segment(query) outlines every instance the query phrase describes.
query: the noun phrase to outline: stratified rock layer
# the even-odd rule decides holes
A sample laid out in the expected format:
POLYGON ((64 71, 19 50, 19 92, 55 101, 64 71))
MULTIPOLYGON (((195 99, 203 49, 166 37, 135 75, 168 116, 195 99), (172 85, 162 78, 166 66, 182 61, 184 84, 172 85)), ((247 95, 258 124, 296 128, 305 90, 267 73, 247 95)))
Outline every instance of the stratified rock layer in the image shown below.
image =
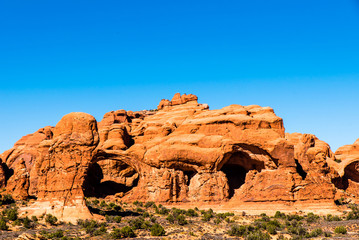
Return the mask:
POLYGON ((171 101, 162 99, 157 110, 136 112, 121 110, 113 111, 105 114, 101 122, 97 122, 92 116, 84 113, 71 113, 63 117, 55 127, 46 127, 19 140, 13 148, 0 155, 2 162, 0 169, 0 185, 17 199, 36 198, 37 200, 32 209, 49 212, 64 218, 86 217, 90 215, 83 201, 85 196, 107 197, 111 196, 127 201, 135 200, 174 203, 226 203, 233 208, 247 204, 279 202, 289 205, 299 202, 307 202, 334 201, 338 195, 356 199, 359 188, 359 141, 352 145, 340 148, 334 155, 331 151, 329 145, 310 134, 285 133, 282 119, 269 107, 232 105, 218 110, 209 110, 207 104, 198 104, 197 96, 176 94, 171 101))

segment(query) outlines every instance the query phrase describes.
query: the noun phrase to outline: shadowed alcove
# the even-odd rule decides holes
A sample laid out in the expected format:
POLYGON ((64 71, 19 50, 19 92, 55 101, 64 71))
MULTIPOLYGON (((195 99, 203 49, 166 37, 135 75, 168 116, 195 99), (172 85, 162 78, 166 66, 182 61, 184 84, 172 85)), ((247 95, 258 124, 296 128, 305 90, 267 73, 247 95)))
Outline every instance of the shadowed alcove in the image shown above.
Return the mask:
POLYGON ((251 170, 256 170, 260 172, 264 167, 264 162, 251 158, 248 153, 244 152, 236 152, 234 153, 227 154, 226 158, 228 159, 220 168, 221 171, 225 173, 228 181, 229 191, 229 198, 232 198, 236 190, 240 188, 245 182, 246 174, 251 170))
POLYGON ((138 183, 139 175, 135 169, 124 162, 120 160, 104 159, 92 163, 88 168, 84 183, 84 195, 88 197, 105 197, 109 195, 114 195, 118 193, 123 196, 124 195, 135 187, 136 187, 138 183))

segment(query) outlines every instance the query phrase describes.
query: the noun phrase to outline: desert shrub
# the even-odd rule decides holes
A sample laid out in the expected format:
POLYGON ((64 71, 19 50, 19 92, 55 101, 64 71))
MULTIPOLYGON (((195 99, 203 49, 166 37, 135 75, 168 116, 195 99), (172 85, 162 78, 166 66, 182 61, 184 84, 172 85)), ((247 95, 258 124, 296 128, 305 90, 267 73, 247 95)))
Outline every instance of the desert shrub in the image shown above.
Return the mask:
POLYGON ((110 235, 112 237, 110 238, 116 239, 120 239, 122 238, 121 229, 117 228, 114 228, 110 235))
POLYGON ((13 221, 12 225, 15 226, 21 226, 22 225, 22 221, 19 219, 15 219, 17 220, 13 221))
POLYGON ((138 207, 137 207, 135 211, 139 213, 145 212, 144 211, 142 208, 138 207))
POLYGON ((51 214, 47 214, 45 218, 45 222, 51 225, 56 225, 58 219, 54 216, 51 214))
POLYGON ((13 198, 10 194, 3 194, 5 195, 0 195, 0 205, 6 205, 10 204, 15 203, 14 199, 13 198))
POLYGON ((168 215, 169 211, 170 210, 165 207, 162 206, 158 209, 157 209, 156 213, 163 215, 168 215))
POLYGON ((177 216, 176 219, 178 224, 181 225, 186 225, 188 223, 184 215, 182 214, 181 214, 177 216))
POLYGON ((247 230, 246 226, 240 225, 242 226, 240 226, 236 224, 235 224, 233 225, 232 225, 230 229, 227 233, 231 236, 235 236, 240 237, 246 235, 247 231, 247 230))
POLYGON ((144 206, 145 208, 154 207, 155 205, 156 204, 152 201, 148 201, 150 202, 146 202, 144 206))
POLYGON ((352 220, 359 219, 359 210, 357 205, 355 204, 351 204, 350 203, 349 208, 351 208, 352 211, 348 213, 347 220, 352 220))
POLYGON ((104 230, 106 233, 105 226, 106 228, 106 223, 100 223, 94 220, 90 220, 86 219, 86 220, 79 219, 78 221, 77 219, 77 224, 85 228, 86 233, 91 235, 92 236, 96 235, 94 234, 101 235, 104 230), (99 227, 102 230, 98 230, 99 227))
POLYGON ((184 214, 190 217, 198 217, 198 213, 194 210, 192 209, 188 209, 186 213, 184 214))
POLYGON ((227 212, 225 213, 220 213, 216 214, 217 217, 223 219, 224 219, 230 216, 234 216, 234 213, 227 212))
POLYGON ((171 214, 169 214, 166 219, 167 221, 173 224, 175 221, 175 219, 173 215, 171 214))
POLYGON ((286 217, 285 213, 281 213, 280 211, 276 211, 275 216, 274 214, 274 218, 278 218, 285 219, 286 217))
POLYGON ((97 236, 105 234, 107 232, 107 228, 106 227, 102 225, 99 229, 94 230, 91 235, 93 236, 97 236))
POLYGON ((0 219, 0 230, 8 230, 8 227, 6 221, 4 219, 0 219))
POLYGON ((207 210, 209 211, 204 212, 202 215, 202 221, 209 222, 207 221, 211 221, 209 220, 214 217, 214 215, 213 211, 207 210))
POLYGON ((39 232, 41 233, 40 234, 46 239, 57 239, 64 238, 64 235, 62 230, 58 230, 54 232, 52 232, 50 233, 44 230, 43 230, 39 232))
POLYGON ((173 208, 172 209, 172 213, 175 218, 179 215, 182 215, 187 213, 187 211, 181 209, 173 208))
POLYGON ((152 223, 156 223, 157 220, 156 217, 152 216, 151 215, 150 220, 152 223))
POLYGON ((160 225, 156 223, 150 228, 151 234, 151 236, 164 236, 166 232, 165 232, 164 228, 160 225))
POLYGON ((290 214, 286 216, 288 221, 297 220, 295 221, 300 221, 305 217, 301 216, 300 216, 296 214, 292 215, 290 214))
POLYGON ((151 227, 151 223, 149 221, 145 221, 142 217, 140 217, 129 221, 130 226, 135 230, 138 229, 149 229, 151 227))
POLYGON ((300 226, 290 226, 287 228, 289 233, 301 236, 305 236, 307 234, 307 230, 304 227, 300 226))
POLYGON ((150 216, 150 214, 146 211, 142 213, 142 217, 145 218, 151 217, 150 216))
POLYGON ((128 226, 124 226, 126 227, 121 228, 120 232, 122 236, 122 237, 127 238, 131 238, 136 237, 136 235, 132 229, 128 226))
POLYGON ((8 220, 15 221, 17 218, 18 220, 18 213, 17 208, 6 208, 8 209, 4 209, 2 213, 2 215, 6 217, 8 220))
POLYGON ((314 214, 315 213, 310 212, 312 213, 308 213, 306 219, 307 223, 312 223, 316 221, 320 218, 319 216, 314 214))
POLYGON ((220 224, 222 221, 222 219, 217 217, 214 221, 215 224, 220 224))
POLYGON ((269 234, 267 233, 263 233, 262 231, 256 230, 258 231, 250 232, 248 235, 245 239, 248 240, 270 240, 271 238, 269 234))
POLYGON ((325 220, 330 222, 331 221, 341 221, 341 218, 338 216, 334 216, 330 214, 328 214, 325 219, 325 220))
POLYGON ((33 228, 35 227, 34 223, 26 216, 23 220, 23 226, 28 229, 33 228))
POLYGON ((331 233, 329 232, 324 232, 324 236, 327 237, 332 237, 331 233))
POLYGON ((122 217, 120 216, 116 216, 115 215, 114 220, 116 223, 120 223, 122 219, 122 217))
POLYGON ((135 200, 137 201, 135 201, 132 203, 136 206, 143 207, 143 203, 142 202, 135 200))
POLYGON ((32 216, 31 219, 33 222, 38 222, 38 218, 36 216, 32 216))
POLYGON ((100 207, 103 208, 107 207, 107 205, 105 201, 103 199, 100 204, 100 207))
POLYGON ((267 225, 266 226, 266 230, 267 230, 269 234, 273 235, 277 234, 277 227, 274 225, 269 224, 267 225))
POLYGON ((99 204, 99 200, 97 199, 96 199, 92 201, 92 204, 96 206, 97 205, 99 204))
POLYGON ((322 229, 318 228, 311 231, 311 232, 306 234, 306 238, 312 238, 317 237, 323 234, 323 233, 322 229))
POLYGON ((343 226, 339 226, 335 228, 334 232, 338 234, 346 234, 347 233, 347 229, 343 226))

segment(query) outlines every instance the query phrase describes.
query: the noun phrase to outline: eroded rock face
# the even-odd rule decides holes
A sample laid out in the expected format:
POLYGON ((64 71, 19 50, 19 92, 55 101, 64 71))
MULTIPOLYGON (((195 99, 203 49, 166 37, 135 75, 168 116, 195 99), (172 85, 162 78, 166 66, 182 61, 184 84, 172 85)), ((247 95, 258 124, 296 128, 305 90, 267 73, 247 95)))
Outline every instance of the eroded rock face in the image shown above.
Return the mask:
POLYGON ((134 200, 164 202, 216 202, 227 203, 233 206, 259 202, 284 202, 289 205, 298 201, 323 201, 334 200, 338 190, 342 191, 346 182, 352 194, 356 194, 359 164, 355 159, 359 148, 356 144, 339 149, 334 155, 331 151, 329 145, 310 134, 286 134, 282 121, 270 107, 231 105, 218 110, 209 110, 207 104, 199 104, 195 95, 184 95, 176 94, 171 101, 162 99, 156 111, 144 111, 136 112, 121 110, 106 113, 101 122, 97 122, 92 116, 84 113, 71 113, 63 117, 55 127, 46 127, 19 140, 13 148, 0 155, 3 163, 0 169, 0 185, 5 186, 7 191, 14 193, 15 198, 24 199, 30 196, 37 198, 37 203, 44 203, 39 209, 48 211, 60 217, 88 216, 89 213, 83 203, 84 196, 110 197, 121 198, 124 202, 134 200), (339 165, 335 160, 340 157, 343 162, 339 165))

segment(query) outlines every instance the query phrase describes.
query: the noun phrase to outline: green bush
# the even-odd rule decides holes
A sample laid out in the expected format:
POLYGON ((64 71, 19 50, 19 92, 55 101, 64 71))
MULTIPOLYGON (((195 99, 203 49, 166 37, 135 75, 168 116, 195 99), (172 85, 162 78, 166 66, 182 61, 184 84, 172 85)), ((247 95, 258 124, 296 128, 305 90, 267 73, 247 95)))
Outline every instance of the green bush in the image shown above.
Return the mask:
POLYGON ((246 227, 242 225, 240 226, 236 224, 232 225, 230 229, 227 233, 231 236, 236 236, 238 237, 243 236, 247 233, 247 229, 246 227))
POLYGON ((332 237, 331 233, 329 232, 324 232, 324 236, 327 237, 332 237))
POLYGON ((143 203, 139 201, 138 202, 137 200, 132 203, 137 206, 143 207, 143 203))
MULTIPOLYGON (((328 214, 325 219, 327 221, 341 221, 342 219, 338 216, 334 216, 330 214, 328 214)), ((354 219, 356 219, 355 217, 354 219)), ((349 218, 348 220, 350 220, 349 218)))
POLYGON ((335 228, 334 232, 338 234, 346 234, 347 233, 347 229, 343 226, 339 226, 335 228))
POLYGON ((163 215, 168 215, 169 211, 166 207, 161 206, 159 209, 157 209, 156 213, 163 215))
POLYGON ((173 215, 171 214, 169 214, 166 219, 168 221, 173 224, 175 221, 175 219, 173 215))
POLYGON ((277 233, 277 227, 273 225, 269 224, 270 225, 266 225, 266 230, 267 230, 269 234, 274 235, 278 234, 277 233))
POLYGON ((136 230, 137 229, 142 229, 142 226, 144 222, 142 218, 135 218, 137 219, 130 220, 129 223, 132 228, 136 230))
POLYGON ((259 230, 252 232, 251 231, 245 239, 248 240, 270 240, 271 238, 269 234, 268 233, 264 233, 261 231, 257 231, 259 230))
POLYGON ((164 228, 160 225, 156 223, 150 228, 151 232, 151 236, 164 236, 166 232, 165 232, 164 228))
POLYGON ((187 220, 186 220, 184 215, 181 214, 177 216, 176 219, 178 224, 181 225, 186 225, 188 223, 187 220))
POLYGON ((319 218, 319 216, 314 214, 315 213, 308 213, 306 219, 307 223, 311 223, 316 222, 319 218))
POLYGON ((311 230, 311 233, 306 234, 307 239, 308 238, 312 238, 317 237, 323 234, 323 233, 322 229, 318 228, 316 230, 315 228, 312 232, 311 230))
POLYGON ((51 225, 56 225, 58 219, 54 216, 50 214, 47 214, 45 218, 45 222, 51 225))
POLYGON ((192 209, 188 209, 186 213, 184 214, 190 217, 198 217, 198 213, 194 210, 192 209))
POLYGON ((207 222, 211 220, 211 218, 215 217, 214 216, 213 212, 212 212, 206 211, 208 212, 204 212, 202 217, 202 221, 203 221, 207 222))
POLYGON ((4 219, 0 219, 0 230, 8 230, 8 227, 6 221, 4 219))
POLYGON ((285 219, 286 217, 285 213, 281 213, 280 211, 276 211, 275 216, 274 214, 274 218, 278 218, 285 219))
POLYGON ((103 208, 107 207, 107 205, 105 201, 103 199, 100 204, 100 207, 103 208))
POLYGON ((92 234, 89 235, 93 236, 97 236, 105 234, 107 231, 106 227, 102 225, 100 228, 93 231, 92 234))
POLYGON ((297 220, 295 221, 300 221, 305 217, 301 216, 297 215, 298 214, 290 215, 290 214, 286 216, 288 221, 297 220))
POLYGON ((154 207, 155 205, 156 204, 152 201, 148 201, 150 202, 146 202, 144 206, 145 208, 154 207))
POLYGON ((23 220, 23 226, 28 229, 33 228, 34 228, 34 223, 26 216, 23 220))
POLYGON ((13 198, 10 194, 6 194, 4 195, 0 195, 0 205, 6 205, 10 204, 15 203, 14 199, 13 198))
POLYGON ((126 226, 122 228, 121 228, 120 232, 122 236, 122 237, 127 238, 131 238, 136 237, 136 235, 132 229, 133 228, 128 227, 130 226, 126 226))
POLYGON ((122 217, 120 216, 116 216, 115 215, 114 220, 116 223, 120 223, 122 219, 122 217))
POLYGON ((142 213, 142 217, 147 218, 151 215, 146 211, 142 213))
POLYGON ((18 213, 17 208, 8 208, 4 210, 3 210, 2 214, 4 217, 5 215, 7 219, 12 221, 16 221, 14 220, 18 219, 18 213))

